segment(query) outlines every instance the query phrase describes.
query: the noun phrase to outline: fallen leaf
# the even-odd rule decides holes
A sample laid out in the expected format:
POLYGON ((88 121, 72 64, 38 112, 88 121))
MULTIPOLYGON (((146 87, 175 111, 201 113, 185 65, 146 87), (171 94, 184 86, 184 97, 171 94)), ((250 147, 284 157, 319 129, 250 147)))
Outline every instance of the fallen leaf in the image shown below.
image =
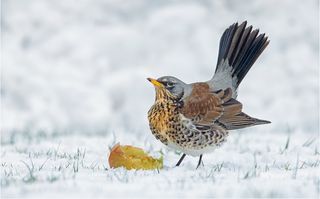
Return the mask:
POLYGON ((159 169, 163 168, 163 156, 158 159, 154 158, 150 156, 140 148, 131 146, 129 145, 124 145, 122 146, 118 143, 113 147, 109 156, 109 164, 111 168, 125 167, 125 168, 129 170, 132 169, 142 169, 146 170, 159 169))

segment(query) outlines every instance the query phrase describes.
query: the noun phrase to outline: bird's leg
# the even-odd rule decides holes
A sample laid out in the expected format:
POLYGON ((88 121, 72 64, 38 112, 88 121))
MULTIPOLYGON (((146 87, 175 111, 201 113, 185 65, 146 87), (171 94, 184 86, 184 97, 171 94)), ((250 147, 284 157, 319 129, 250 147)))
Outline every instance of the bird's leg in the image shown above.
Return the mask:
POLYGON ((183 154, 176 165, 177 166, 179 166, 183 160, 185 158, 186 154, 183 154))
POLYGON ((200 164, 204 165, 202 159, 202 153, 199 158, 198 164, 196 168, 197 170, 198 168, 200 165, 200 164))

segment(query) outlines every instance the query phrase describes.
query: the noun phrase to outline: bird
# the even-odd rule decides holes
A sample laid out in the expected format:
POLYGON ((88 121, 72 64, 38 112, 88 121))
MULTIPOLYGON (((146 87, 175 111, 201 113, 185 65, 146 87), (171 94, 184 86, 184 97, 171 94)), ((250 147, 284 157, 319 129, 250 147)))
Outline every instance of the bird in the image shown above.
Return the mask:
POLYGON ((196 168, 203 164, 202 160, 203 154, 212 152, 226 141, 230 131, 249 127, 259 125, 271 123, 270 121, 254 118, 243 112, 243 104, 237 100, 238 88, 240 84, 257 59, 268 45, 270 41, 265 33, 259 35, 259 29, 253 29, 252 25, 247 27, 247 21, 243 21, 239 26, 238 22, 232 24, 225 30, 220 39, 217 63, 214 74, 209 81, 191 83, 189 84, 173 76, 164 76, 157 79, 151 78, 147 78, 153 85, 155 89, 155 100, 148 112, 148 116, 149 126, 152 133, 156 138, 169 147, 182 153, 181 157, 175 166, 179 166, 187 154, 194 157, 200 157, 196 168))

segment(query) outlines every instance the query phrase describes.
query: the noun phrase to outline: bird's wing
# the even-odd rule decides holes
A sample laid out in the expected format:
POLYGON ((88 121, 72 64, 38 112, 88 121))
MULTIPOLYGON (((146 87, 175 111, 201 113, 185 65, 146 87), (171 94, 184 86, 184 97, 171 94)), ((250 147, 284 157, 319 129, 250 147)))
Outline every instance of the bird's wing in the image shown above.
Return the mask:
POLYGON ((194 83, 193 86, 192 91, 190 95, 184 99, 182 109, 181 107, 181 112, 185 117, 190 119, 196 123, 201 124, 212 124, 219 119, 225 115, 233 115, 237 113, 241 112, 242 107, 241 103, 231 98, 232 92, 230 88, 224 90, 220 90, 216 92, 211 92, 208 84, 204 83, 194 83), (229 102, 229 105, 225 103, 229 102))
POLYGON ((192 91, 190 95, 184 99, 183 104, 181 108, 181 112, 185 117, 189 119, 196 125, 211 125, 215 124, 220 126, 228 130, 240 129, 243 128, 256 125, 270 123, 269 121, 262 120, 250 117, 250 116, 242 112, 242 104, 238 101, 232 97, 232 92, 231 88, 214 92, 211 91, 209 87, 206 83, 194 83, 193 86, 192 91))

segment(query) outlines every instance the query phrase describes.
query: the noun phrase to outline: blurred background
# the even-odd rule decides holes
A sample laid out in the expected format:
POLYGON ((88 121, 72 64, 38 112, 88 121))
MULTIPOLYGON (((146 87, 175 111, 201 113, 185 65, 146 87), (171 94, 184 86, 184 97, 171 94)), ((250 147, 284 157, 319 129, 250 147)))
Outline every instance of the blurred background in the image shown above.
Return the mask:
POLYGON ((158 1, 138 0, 134 1, 114 0, 76 0, 60 1, 38 0, 2 0, 2 76, 1 95, 2 109, 1 113, 2 139, 9 137, 12 133, 37 132, 41 131, 46 134, 63 133, 105 134, 123 132, 130 134, 149 135, 147 112, 154 100, 154 88, 145 78, 173 75, 187 82, 206 81, 212 77, 216 63, 220 36, 231 23, 247 20, 249 24, 270 36, 270 44, 248 74, 240 86, 239 99, 244 105, 244 111, 253 116, 263 119, 271 120, 272 124, 264 127, 271 133, 290 131, 310 134, 319 132, 318 120, 319 104, 319 40, 318 1, 279 0, 259 1, 254 0, 242 1, 231 0, 219 1, 208 0, 190 1, 180 1, 168 0, 158 1))

